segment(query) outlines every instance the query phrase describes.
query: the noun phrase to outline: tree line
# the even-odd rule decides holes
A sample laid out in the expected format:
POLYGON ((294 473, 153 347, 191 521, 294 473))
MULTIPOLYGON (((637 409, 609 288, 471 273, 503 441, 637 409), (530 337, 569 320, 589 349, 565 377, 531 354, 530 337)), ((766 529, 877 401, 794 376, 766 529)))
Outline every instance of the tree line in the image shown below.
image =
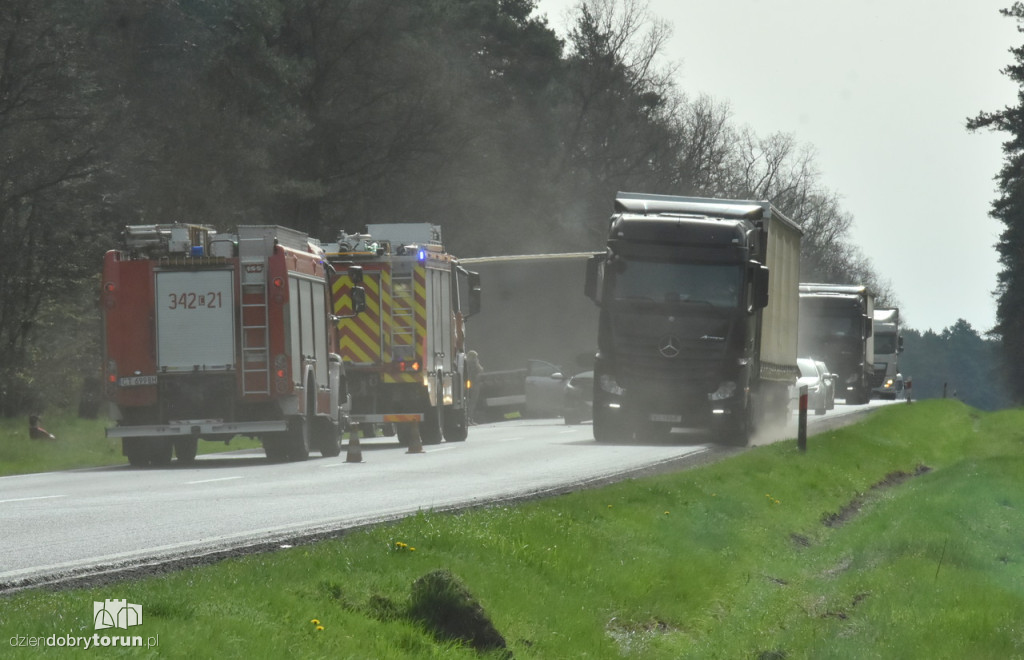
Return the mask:
POLYGON ((686 92, 661 56, 672 27, 649 12, 643 0, 581 0, 563 39, 537 11, 535 0, 74 0, 6 0, 0 7, 0 338, 0 414, 12 415, 75 402, 82 379, 99 372, 98 274, 103 252, 114 247, 125 224, 194 222, 227 231, 239 224, 278 224, 324 239, 377 222, 428 221, 441 225, 452 253, 469 256, 601 249, 616 190, 770 200, 804 227, 803 280, 867 284, 880 293, 880 306, 897 304, 894 294, 848 237, 853 218, 821 180, 812 149, 788 134, 759 135, 733 121, 728 102, 686 92))
MULTIPOLYGON (((1009 136, 1003 144, 1004 163, 996 177, 998 196, 992 203, 990 215, 1002 223, 1004 228, 996 245, 1001 266, 995 292, 997 300, 996 321, 993 335, 1001 340, 999 355, 1002 368, 1000 374, 1008 385, 1009 396, 1016 404, 1024 400, 1024 371, 1020 367, 1024 358, 1024 252, 1020 249, 1024 242, 1024 45, 1009 49, 1013 60, 1001 72, 1019 86, 1017 104, 994 111, 983 111, 966 121, 969 130, 993 130, 1005 133, 1009 136)), ((1024 3, 1014 2, 1011 7, 1001 10, 1002 14, 1016 22, 1018 32, 1024 33, 1024 3)))
POLYGON ((1007 387, 1000 359, 1001 346, 998 340, 985 336, 963 319, 959 319, 956 323, 939 331, 904 328, 903 333, 905 350, 900 359, 900 368, 903 375, 913 381, 912 398, 957 398, 974 407, 984 410, 996 410, 1008 407, 1014 403, 1011 390, 1007 387))

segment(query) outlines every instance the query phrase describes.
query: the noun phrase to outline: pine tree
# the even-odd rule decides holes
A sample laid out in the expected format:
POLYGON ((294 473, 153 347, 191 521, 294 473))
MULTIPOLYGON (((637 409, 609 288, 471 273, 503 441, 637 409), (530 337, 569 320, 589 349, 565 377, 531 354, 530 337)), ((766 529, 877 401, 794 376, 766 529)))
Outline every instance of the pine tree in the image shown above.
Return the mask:
MULTIPOLYGON (((968 130, 986 129, 1005 132, 1011 137, 1003 143, 1004 163, 997 177, 999 196, 993 203, 990 215, 1005 225, 997 246, 1002 269, 998 276, 997 295, 997 322, 993 332, 1001 336, 1004 362, 1006 374, 1013 398, 1018 401, 1024 400, 1024 371, 1018 367, 1024 363, 1024 149, 1024 45, 1011 49, 1014 61, 1001 72, 1020 86, 1017 105, 992 112, 982 112, 967 121, 968 130)), ((1010 8, 1001 10, 1002 14, 1017 21, 1019 32, 1024 33, 1024 2, 1015 2, 1010 8)))

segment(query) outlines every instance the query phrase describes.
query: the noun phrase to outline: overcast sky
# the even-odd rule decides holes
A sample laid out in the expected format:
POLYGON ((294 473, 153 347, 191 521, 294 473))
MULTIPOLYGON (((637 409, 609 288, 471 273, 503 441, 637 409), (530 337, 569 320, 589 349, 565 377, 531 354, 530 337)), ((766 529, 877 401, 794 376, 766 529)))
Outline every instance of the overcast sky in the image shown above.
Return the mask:
MULTIPOLYGON (((1010 48, 1024 43, 1015 21, 998 14, 1011 0, 717 0, 648 0, 650 13, 673 24, 673 35, 665 52, 666 63, 678 63, 677 83, 689 97, 704 93, 730 104, 736 125, 749 125, 761 136, 783 131, 814 147, 823 183, 842 197, 844 209, 854 216, 853 241, 865 252, 882 278, 891 282, 909 326, 939 331, 963 317, 981 333, 994 326, 997 255, 994 247, 1003 226, 987 215, 996 195, 994 177, 1002 166, 1001 144, 1006 134, 966 132, 965 118, 1016 103, 1016 87, 999 71, 1011 62, 1010 48)), ((564 35, 566 12, 577 0, 538 0, 538 13, 546 14, 552 27, 564 35)))

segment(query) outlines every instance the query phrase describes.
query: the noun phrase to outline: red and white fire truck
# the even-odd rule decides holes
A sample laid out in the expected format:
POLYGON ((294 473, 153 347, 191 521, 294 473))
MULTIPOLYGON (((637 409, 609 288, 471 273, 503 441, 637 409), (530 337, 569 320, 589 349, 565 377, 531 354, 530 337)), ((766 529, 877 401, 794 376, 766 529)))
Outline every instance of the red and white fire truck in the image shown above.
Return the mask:
POLYGON ((122 248, 105 253, 102 298, 104 336, 105 394, 117 425, 107 430, 107 437, 122 438, 122 451, 132 465, 167 464, 175 453, 179 461, 194 461, 198 439, 228 441, 237 434, 260 438, 270 460, 305 460, 312 448, 329 457, 340 453, 340 432, 346 424, 347 395, 342 360, 331 350, 337 343, 330 305, 330 271, 319 244, 303 233, 276 226, 238 226, 236 234, 220 234, 206 225, 159 224, 126 226, 122 248))
POLYGON ((444 250, 439 227, 428 223, 368 224, 366 234, 340 234, 336 242, 324 244, 327 257, 339 274, 333 284, 334 313, 339 319, 336 350, 345 363, 352 400, 352 422, 396 425, 399 442, 408 445, 416 431, 415 422, 420 422, 419 435, 424 444, 465 440, 468 432, 468 387, 473 386, 467 379, 464 320, 479 310, 480 300, 479 276, 461 267, 456 259, 444 250), (361 267, 362 287, 365 291, 365 312, 356 314, 352 307, 351 291, 355 283, 347 273, 352 265, 361 267))

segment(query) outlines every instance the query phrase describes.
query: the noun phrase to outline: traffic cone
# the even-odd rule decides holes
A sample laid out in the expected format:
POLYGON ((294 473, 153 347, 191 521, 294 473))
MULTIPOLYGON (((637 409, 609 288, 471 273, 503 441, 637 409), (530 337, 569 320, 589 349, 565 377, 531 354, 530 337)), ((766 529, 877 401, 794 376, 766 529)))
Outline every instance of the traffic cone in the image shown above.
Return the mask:
POLYGON ((350 430, 350 437, 346 457, 346 463, 361 463, 363 462, 359 438, 359 432, 358 425, 353 425, 350 430))
POLYGON ((410 435, 409 444, 406 454, 413 454, 424 453, 424 451, 420 435, 418 422, 412 422, 413 431, 410 435))

